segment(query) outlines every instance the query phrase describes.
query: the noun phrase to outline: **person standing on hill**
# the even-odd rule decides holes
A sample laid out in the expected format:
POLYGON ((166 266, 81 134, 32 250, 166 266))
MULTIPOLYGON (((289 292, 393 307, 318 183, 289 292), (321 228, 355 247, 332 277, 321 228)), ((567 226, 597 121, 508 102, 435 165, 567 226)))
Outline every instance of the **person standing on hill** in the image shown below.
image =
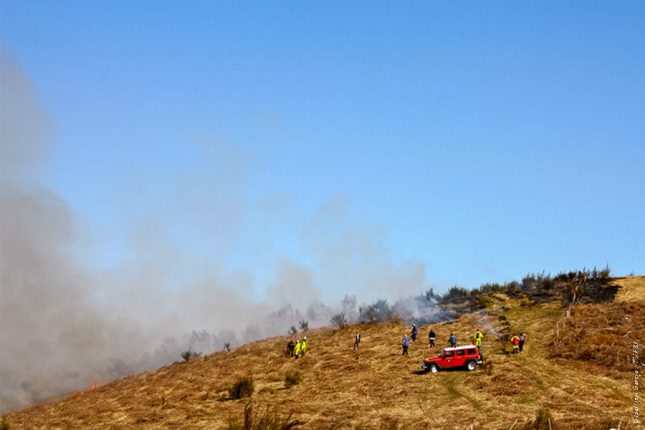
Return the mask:
POLYGON ((402 348, 403 350, 402 355, 408 355, 408 348, 410 344, 410 341, 406 333, 404 336, 402 342, 402 348))
POLYGON ((294 355, 295 343, 293 338, 291 338, 287 346, 289 357, 294 357, 294 355))
POLYGON ((449 338, 449 343, 451 347, 456 347, 457 345, 457 339, 456 334, 455 336, 452 332, 449 338))
POLYGON ((294 350, 294 355, 295 359, 298 359, 301 353, 302 344, 300 340, 296 339, 296 342, 294 350))
POLYGON ((526 342, 526 337, 524 333, 521 333, 519 337, 519 352, 522 352, 523 350, 524 343, 526 342))
POLYGON ((308 344, 307 338, 305 335, 302 341, 301 340, 300 356, 303 357, 304 357, 307 350, 308 344))
POLYGON ((355 337, 354 348, 352 349, 356 350, 359 349, 361 338, 360 332, 356 331, 355 337))
POLYGON ((413 324, 411 332, 411 338, 414 343, 415 341, 418 333, 418 329, 416 325, 417 324, 413 324))
POLYGON ((434 348, 435 346, 435 342, 436 336, 434 331, 431 327, 429 334, 429 344, 431 348, 434 348))
POLYGON ((483 341, 484 336, 483 335, 480 329, 477 329, 477 331, 473 337, 473 342, 475 346, 480 347, 483 341))
POLYGON ((511 342, 513 346, 512 353, 515 354, 519 353, 519 338, 514 332, 511 338, 511 342))

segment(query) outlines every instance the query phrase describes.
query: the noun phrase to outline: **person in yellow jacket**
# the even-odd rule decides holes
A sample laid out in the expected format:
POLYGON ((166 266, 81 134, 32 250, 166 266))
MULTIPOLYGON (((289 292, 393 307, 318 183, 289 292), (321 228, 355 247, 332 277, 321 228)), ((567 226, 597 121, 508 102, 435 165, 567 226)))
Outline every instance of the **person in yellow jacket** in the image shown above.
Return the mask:
POLYGON ((296 342, 296 344, 294 350, 294 356, 296 359, 299 358, 300 355, 302 350, 302 341, 301 341, 297 339, 296 342))
POLYGON ((483 341, 484 336, 480 329, 479 328, 473 337, 473 342, 475 346, 480 347, 483 341))
POLYGON ((301 356, 304 357, 307 349, 308 345, 307 337, 305 336, 301 342, 301 356))

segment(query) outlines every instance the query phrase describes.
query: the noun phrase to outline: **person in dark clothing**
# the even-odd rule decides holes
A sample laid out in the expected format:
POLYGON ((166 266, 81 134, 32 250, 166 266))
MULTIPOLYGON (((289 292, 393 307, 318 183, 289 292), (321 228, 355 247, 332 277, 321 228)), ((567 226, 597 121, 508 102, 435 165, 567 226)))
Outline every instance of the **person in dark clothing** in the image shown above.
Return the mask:
POLYGON ((413 342, 415 342, 417 337, 418 331, 416 324, 413 324, 411 332, 411 338, 413 342))
POLYGON ((287 346, 287 350, 288 354, 290 357, 294 357, 295 343, 293 338, 291 338, 287 346))
POLYGON ((429 344, 431 348, 435 347, 435 341, 436 337, 435 333, 433 329, 430 329, 429 336, 429 344))
POLYGON ((523 347, 526 340, 526 337, 524 333, 521 333, 519 337, 519 352, 521 352, 523 351, 523 347))
POLYGON ((359 349, 361 338, 361 336, 359 332, 357 330, 355 336, 354 348, 353 348, 354 350, 359 349))

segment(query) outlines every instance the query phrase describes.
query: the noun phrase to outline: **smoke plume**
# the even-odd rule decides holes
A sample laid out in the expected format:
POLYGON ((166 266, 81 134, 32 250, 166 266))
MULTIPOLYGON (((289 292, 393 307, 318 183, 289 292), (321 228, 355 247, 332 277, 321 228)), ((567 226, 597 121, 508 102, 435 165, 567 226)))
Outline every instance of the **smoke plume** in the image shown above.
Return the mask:
POLYGON ((86 274, 73 263, 71 244, 75 239, 74 220, 67 204, 53 191, 41 185, 38 179, 52 141, 52 122, 37 106, 33 88, 16 64, 3 56, 0 90, 1 121, 0 218, 0 268, 1 272, 0 323, 1 360, 0 365, 0 405, 3 410, 12 409, 59 393, 84 383, 83 371, 100 366, 107 347, 107 327, 96 315, 86 296, 92 287, 86 274))
MULTIPOLYGON (((261 286, 249 270, 228 270, 223 258, 238 245, 245 206, 244 198, 246 183, 244 159, 234 147, 220 142, 208 146, 202 162, 210 164, 206 174, 183 173, 153 207, 164 209, 153 213, 139 207, 131 222, 130 230, 123 233, 124 259, 106 269, 91 268, 77 259, 81 236, 77 228, 79 222, 67 202, 41 178, 55 137, 53 120, 40 108, 33 85, 16 63, 2 54, 0 79, 1 136, 0 145, 0 412, 13 410, 128 374, 179 360, 183 350, 208 353, 266 336, 283 334, 304 319, 311 328, 328 324, 334 312, 343 311, 351 321, 358 318, 356 297, 347 296, 341 301, 335 294, 358 293, 364 301, 382 297, 394 300, 426 290, 425 265, 418 263, 394 264, 384 244, 382 229, 353 226, 346 216, 348 202, 341 197, 324 204, 299 233, 303 249, 311 256, 309 265, 284 257, 275 259, 273 279, 261 286), (201 253, 191 254, 177 236, 201 249, 201 253)), ((434 305, 421 299, 400 300, 397 310, 417 319, 436 316, 434 305)), ((129 201, 151 197, 144 184, 128 185, 129 201)), ((258 249, 271 241, 258 239, 258 249)))

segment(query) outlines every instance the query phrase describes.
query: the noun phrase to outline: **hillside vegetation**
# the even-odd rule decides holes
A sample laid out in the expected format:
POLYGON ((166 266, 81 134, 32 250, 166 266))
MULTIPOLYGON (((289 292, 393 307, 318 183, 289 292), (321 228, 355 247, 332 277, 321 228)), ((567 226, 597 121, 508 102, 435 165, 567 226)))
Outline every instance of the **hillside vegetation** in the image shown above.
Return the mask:
POLYGON ((124 378, 83 393, 9 414, 6 420, 11 429, 60 429, 81 428, 104 429, 223 429, 244 428, 245 412, 248 428, 356 429, 525 429, 532 428, 581 429, 638 428, 632 421, 633 403, 632 343, 645 338, 645 277, 605 279, 586 300, 573 299, 575 279, 564 279, 543 291, 487 287, 470 296, 456 293, 456 299, 446 305, 467 312, 448 322, 433 324, 439 346, 444 346, 453 331, 464 344, 478 327, 485 333, 484 351, 487 363, 473 372, 457 371, 428 374, 419 372, 423 358, 441 350, 430 350, 427 339, 428 326, 421 327, 418 340, 411 345, 409 356, 401 356, 400 340, 410 327, 397 319, 379 324, 352 325, 342 329, 330 327, 308 331, 309 347, 306 357, 296 360, 284 356, 287 336, 261 340, 235 349, 168 365, 158 370, 124 378), (233 400, 231 388, 244 377, 251 377, 252 395, 233 400), (518 355, 510 354, 509 333, 527 333, 525 351, 518 355), (362 332, 361 349, 352 351, 354 331, 362 332))

